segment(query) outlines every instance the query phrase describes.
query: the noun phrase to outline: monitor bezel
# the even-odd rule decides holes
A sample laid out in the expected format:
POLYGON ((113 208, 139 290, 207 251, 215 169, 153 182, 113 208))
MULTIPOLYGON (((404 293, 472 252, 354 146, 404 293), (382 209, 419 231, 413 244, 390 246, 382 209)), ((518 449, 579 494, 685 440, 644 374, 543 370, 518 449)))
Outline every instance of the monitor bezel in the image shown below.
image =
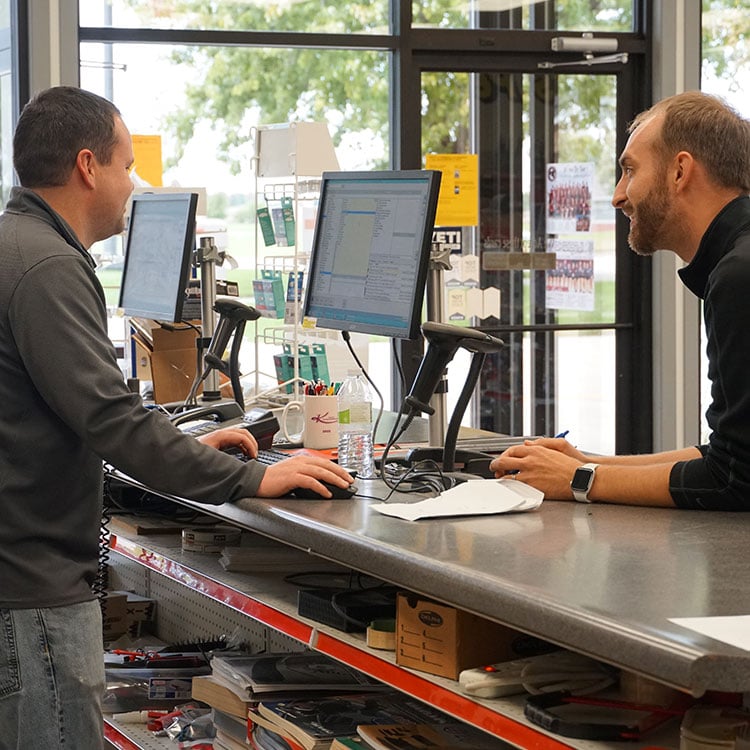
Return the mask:
POLYGON ((438 200, 441 172, 434 170, 387 170, 385 171, 327 171, 322 173, 319 199, 311 252, 308 268, 306 289, 303 307, 303 317, 315 320, 315 327, 320 328, 414 340, 421 338, 421 324, 425 293, 438 200), (381 327, 374 323, 351 322, 312 314, 310 310, 312 285, 315 281, 319 255, 320 236, 322 229, 320 218, 330 182, 343 180, 356 181, 412 180, 417 179, 427 181, 427 203, 423 225, 417 229, 422 235, 420 252, 413 297, 411 303, 408 326, 396 332, 384 333, 381 327))
POLYGON ((125 256, 118 305, 126 315, 130 316, 175 323, 182 322, 182 315, 185 298, 195 247, 198 193, 145 193, 132 195, 125 247, 125 256), (155 203, 181 203, 185 205, 186 213, 183 235, 181 239, 182 245, 181 265, 179 271, 179 286, 174 295, 174 304, 170 317, 154 316, 156 311, 145 306, 134 305, 123 299, 132 259, 131 249, 133 221, 138 221, 140 207, 155 203))

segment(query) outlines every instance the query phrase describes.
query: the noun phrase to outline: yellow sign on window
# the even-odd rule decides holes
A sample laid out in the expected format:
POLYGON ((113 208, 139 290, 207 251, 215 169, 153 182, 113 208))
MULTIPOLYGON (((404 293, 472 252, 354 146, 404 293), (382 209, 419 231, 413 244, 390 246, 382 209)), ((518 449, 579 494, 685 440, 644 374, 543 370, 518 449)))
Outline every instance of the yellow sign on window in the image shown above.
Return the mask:
POLYGON ((135 159, 135 174, 136 182, 145 182, 148 186, 159 187, 163 186, 163 175, 161 141, 161 135, 131 135, 132 142, 135 159))
POLYGON ((478 158, 477 154, 426 154, 426 168, 440 171, 442 175, 435 226, 477 226, 479 217, 478 158))

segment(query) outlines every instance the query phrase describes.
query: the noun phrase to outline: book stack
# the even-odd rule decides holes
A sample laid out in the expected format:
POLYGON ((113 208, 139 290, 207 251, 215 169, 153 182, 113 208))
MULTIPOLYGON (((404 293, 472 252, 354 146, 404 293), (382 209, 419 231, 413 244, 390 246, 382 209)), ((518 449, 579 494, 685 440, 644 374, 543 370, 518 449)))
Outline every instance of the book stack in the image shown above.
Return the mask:
POLYGON ((260 655, 231 654, 215 655, 211 661, 211 673, 193 682, 192 697, 210 706, 214 714, 217 733, 215 747, 221 750, 234 750, 239 741, 246 749, 249 737, 263 750, 301 750, 301 746, 287 743, 284 734, 277 733, 275 724, 256 724, 252 719, 261 699, 267 700, 352 691, 372 692, 382 690, 382 685, 357 671, 322 654, 307 651, 298 653, 272 653, 260 655), (257 731, 257 726, 262 726, 262 731, 257 731))
POLYGON ((274 653, 258 655, 216 654, 211 661, 212 674, 194 678, 192 697, 212 707, 216 729, 214 747, 218 750, 235 750, 249 746, 262 750, 407 750, 507 750, 511 747, 500 740, 467 725, 416 699, 387 687, 352 668, 321 653, 306 651, 294 653, 274 653))
POLYGON ((353 747, 363 750, 425 750, 509 750, 512 746, 479 730, 457 721, 449 721, 432 725, 420 724, 377 725, 362 725, 357 728, 358 735, 354 740, 354 744, 332 744, 331 750, 349 750, 353 747))
POLYGON ((250 720, 282 737, 291 750, 403 750, 510 750, 510 745, 479 730, 469 726, 411 697, 395 691, 298 697, 289 699, 268 700, 261 699, 256 707, 250 710, 250 720))

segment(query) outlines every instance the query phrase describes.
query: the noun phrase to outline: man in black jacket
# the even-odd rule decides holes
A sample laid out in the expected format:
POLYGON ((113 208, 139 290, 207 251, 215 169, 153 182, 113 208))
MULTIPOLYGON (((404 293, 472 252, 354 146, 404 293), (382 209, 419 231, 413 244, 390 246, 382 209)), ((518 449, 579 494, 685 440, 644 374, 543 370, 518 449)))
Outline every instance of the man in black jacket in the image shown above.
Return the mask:
POLYGON ((708 445, 648 455, 603 457, 584 455, 563 439, 542 439, 509 449, 490 465, 498 477, 507 473, 542 490, 547 498, 717 510, 750 510, 750 278, 750 124, 719 99, 697 92, 688 92, 665 99, 637 117, 630 129, 630 138, 620 158, 622 173, 611 202, 630 219, 629 243, 634 251, 647 256, 664 249, 676 253, 687 265, 678 272, 684 284, 704 302, 709 377, 712 387, 707 419, 711 431, 708 445))
POLYGON ((314 457, 296 457, 268 469, 254 461, 243 462, 216 449, 235 445, 252 457, 258 446, 246 430, 219 430, 201 442, 181 433, 161 413, 145 409, 139 395, 128 392, 108 337, 105 300, 88 247, 123 230, 124 209, 132 188, 129 172, 133 163, 132 141, 117 109, 105 99, 73 87, 57 87, 41 93, 23 109, 14 138, 14 164, 22 187, 13 189, 0 223, 0 596, 0 746, 23 748, 100 748, 102 741, 101 699, 103 688, 101 613, 90 588, 96 572, 104 460, 154 489, 216 505, 251 496, 278 496, 300 486, 329 495, 320 480, 347 487, 352 477, 333 463, 314 457))

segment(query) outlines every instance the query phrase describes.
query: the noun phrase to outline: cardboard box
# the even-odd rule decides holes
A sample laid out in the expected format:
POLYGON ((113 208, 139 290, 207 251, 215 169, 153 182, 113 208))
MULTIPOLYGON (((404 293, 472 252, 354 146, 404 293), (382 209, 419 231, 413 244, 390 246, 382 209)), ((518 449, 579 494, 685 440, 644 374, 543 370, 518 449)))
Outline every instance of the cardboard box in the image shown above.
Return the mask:
POLYGON ((156 600, 127 591, 113 591, 112 594, 119 595, 124 595, 126 598, 126 616, 132 621, 153 622, 155 618, 156 600))
POLYGON ((104 641, 113 640, 126 632, 128 627, 127 610, 127 597, 124 593, 116 592, 106 592, 102 605, 102 622, 104 641))
MULTIPOLYGON (((183 401, 187 396, 196 374, 198 365, 196 341, 198 334, 194 328, 171 330, 163 328, 154 322, 139 318, 132 320, 134 330, 133 339, 135 344, 136 376, 141 380, 148 380, 152 381, 154 401, 160 404, 183 401)), ((219 376, 220 388, 230 387, 229 379, 221 372, 219 376)), ((202 393, 202 386, 198 392, 202 393)))
POLYGON ((530 637, 520 632, 458 609, 412 595, 399 593, 397 601, 396 648, 396 661, 398 665, 457 680, 461 670, 528 656, 530 637))
POLYGON ((124 595, 126 599, 125 615, 126 621, 126 630, 132 638, 137 638, 146 632, 150 632, 152 626, 155 621, 156 600, 127 591, 114 591, 113 594, 124 595))

